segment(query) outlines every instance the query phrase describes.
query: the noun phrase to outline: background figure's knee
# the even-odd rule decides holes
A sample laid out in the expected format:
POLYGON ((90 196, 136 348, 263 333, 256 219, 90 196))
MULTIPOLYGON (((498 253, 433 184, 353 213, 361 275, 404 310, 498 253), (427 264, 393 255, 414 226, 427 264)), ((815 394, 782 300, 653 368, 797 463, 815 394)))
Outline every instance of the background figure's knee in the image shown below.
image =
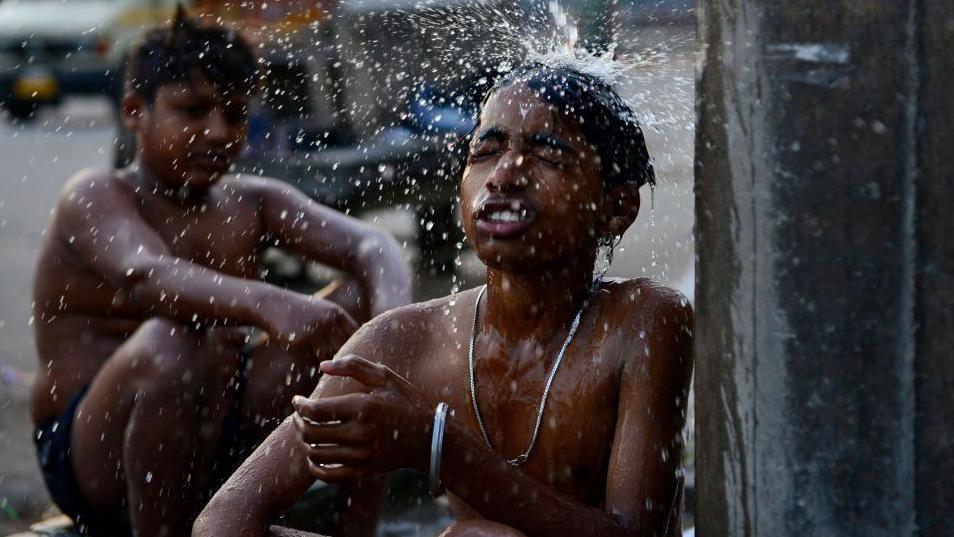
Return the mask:
POLYGON ((526 535, 518 530, 506 525, 486 520, 465 520, 456 522, 439 535, 442 537, 526 537, 526 535))
POLYGON ((178 399, 194 399, 200 396, 219 396, 237 369, 237 353, 233 351, 235 358, 209 338, 185 325, 161 318, 153 318, 144 323, 119 351, 127 365, 136 389, 142 396, 171 397, 178 399))

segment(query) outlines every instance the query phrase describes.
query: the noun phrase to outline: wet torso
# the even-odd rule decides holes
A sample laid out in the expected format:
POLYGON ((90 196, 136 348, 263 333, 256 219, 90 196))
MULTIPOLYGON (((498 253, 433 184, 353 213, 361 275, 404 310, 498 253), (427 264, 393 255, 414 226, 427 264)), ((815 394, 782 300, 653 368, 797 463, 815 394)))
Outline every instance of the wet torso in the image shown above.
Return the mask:
MULTIPOLYGON (((647 295, 653 293, 653 284, 647 280, 605 282, 594 303, 585 311, 577 333, 555 377, 534 451, 522 469, 533 477, 587 504, 603 507, 607 472, 615 428, 621 375, 627 360, 638 359, 645 353, 645 333, 653 323, 651 309, 645 306, 647 295)), ((387 328, 393 335, 382 339, 390 344, 385 353, 413 354, 423 359, 404 362, 407 370, 397 370, 434 400, 447 402, 454 411, 453 419, 466 426, 477 439, 480 435, 470 397, 468 379, 468 350, 476 289, 417 306, 415 312, 387 328)), ((523 342, 509 347, 491 333, 477 336, 475 368, 481 414, 496 452, 512 459, 524 452, 530 441, 547 374, 567 333, 561 333, 547 343, 541 357, 540 346, 523 342)), ((478 516, 459 499, 451 497, 456 515, 465 518, 478 516)))
MULTIPOLYGON (((38 423, 59 415, 77 392, 89 384, 105 360, 148 318, 131 301, 127 292, 97 273, 88 260, 81 257, 71 247, 75 234, 96 232, 68 222, 57 211, 42 242, 34 283, 34 299, 33 324, 39 362, 39 370, 33 392, 33 419, 38 423)), ((144 189, 137 192, 129 176, 121 170, 105 178, 126 195, 135 211, 130 218, 140 218, 159 235, 173 255, 229 275, 256 277, 263 230, 257 208, 257 200, 240 192, 241 186, 237 181, 224 179, 217 183, 199 203, 180 204, 144 189)))

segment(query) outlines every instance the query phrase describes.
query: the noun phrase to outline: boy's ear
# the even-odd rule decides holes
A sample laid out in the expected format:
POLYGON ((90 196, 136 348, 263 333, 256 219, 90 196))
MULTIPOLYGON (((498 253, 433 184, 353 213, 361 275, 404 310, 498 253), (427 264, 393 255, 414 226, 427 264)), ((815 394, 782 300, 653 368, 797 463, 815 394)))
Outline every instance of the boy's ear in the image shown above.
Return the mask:
POLYGON ((640 204, 639 186, 633 183, 626 183, 609 188, 607 195, 604 210, 605 217, 602 236, 622 236, 635 220, 639 212, 640 204))
POLYGON ((120 110, 123 124, 129 131, 137 132, 143 120, 143 116, 146 111, 146 103, 142 97, 134 94, 127 94, 122 98, 120 110))

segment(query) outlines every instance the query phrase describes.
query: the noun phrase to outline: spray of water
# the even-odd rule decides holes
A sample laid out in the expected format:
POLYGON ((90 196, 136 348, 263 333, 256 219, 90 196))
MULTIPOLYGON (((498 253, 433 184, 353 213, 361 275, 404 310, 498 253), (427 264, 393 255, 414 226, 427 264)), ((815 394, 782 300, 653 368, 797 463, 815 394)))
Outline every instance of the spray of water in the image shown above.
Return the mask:
MULTIPOLYGON (((336 37, 339 43, 345 43, 342 69, 350 84, 342 90, 354 94, 345 100, 355 104, 346 114, 351 123, 367 129, 363 134, 366 138, 405 120, 408 101, 423 115, 438 121, 446 121, 454 107, 473 120, 482 97, 498 76, 525 62, 568 68, 598 78, 614 87, 632 107, 645 130, 662 129, 668 139, 672 131, 685 129, 692 101, 692 76, 662 94, 652 88, 660 86, 650 78, 674 76, 664 71, 672 49, 684 45, 678 41, 647 34, 640 40, 641 31, 622 31, 614 25, 619 19, 608 14, 616 5, 606 1, 599 22, 602 46, 593 46, 593 25, 575 18, 576 12, 558 0, 484 0, 392 2, 378 10, 365 8, 371 0, 354 0, 344 3, 344 16, 353 18, 354 23, 343 25, 348 31, 336 37), (617 42, 618 35, 627 35, 624 41, 617 42)), ((601 253, 597 274, 608 270, 609 251, 601 253)), ((444 177, 458 177, 457 172, 447 171, 444 177)), ((671 159, 665 150, 660 156, 671 159)), ((649 264, 646 273, 656 268, 649 264)))

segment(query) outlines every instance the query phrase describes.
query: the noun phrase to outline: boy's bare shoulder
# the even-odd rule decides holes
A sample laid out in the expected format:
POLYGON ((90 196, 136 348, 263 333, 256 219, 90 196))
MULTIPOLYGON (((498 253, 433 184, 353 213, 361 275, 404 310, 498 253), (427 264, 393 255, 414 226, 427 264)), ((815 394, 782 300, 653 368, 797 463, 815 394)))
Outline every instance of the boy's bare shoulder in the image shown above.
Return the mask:
POLYGON ((461 322, 463 316, 470 316, 469 309, 473 303, 477 289, 472 289, 424 302, 410 304, 393 309, 379 315, 361 327, 348 342, 348 352, 367 357, 393 368, 404 368, 408 365, 406 361, 418 351, 423 351, 433 343, 434 338, 443 338, 451 328, 452 323, 461 322))
POLYGON ((228 189, 253 193, 261 195, 266 192, 279 192, 283 193, 290 192, 297 188, 289 184, 278 179, 251 174, 239 173, 241 174, 231 174, 223 176, 218 183, 218 186, 228 189))
POLYGON ((668 336, 692 326, 693 314, 691 303, 683 293, 660 282, 649 278, 621 279, 614 278, 605 280, 600 292, 608 295, 606 299, 613 316, 623 320, 624 329, 654 333, 661 336, 668 336))
POLYGON ((103 195, 110 193, 119 193, 126 194, 131 191, 128 184, 120 178, 124 171, 106 167, 96 167, 81 170, 69 178, 64 184, 60 191, 60 203, 72 201, 78 196, 103 195))
POLYGON ((609 294, 612 298, 612 302, 621 306, 630 307, 636 305, 653 308, 664 307, 672 308, 676 310, 687 308, 691 309, 689 301, 683 293, 656 280, 648 278, 634 278, 630 279, 618 278, 606 278, 601 288, 601 292, 609 294))
POLYGON ((125 208, 133 209, 132 202, 135 196, 130 184, 122 179, 123 170, 102 167, 81 170, 68 179, 60 189, 56 211, 58 216, 56 220, 70 227, 76 220, 85 221, 92 215, 104 216, 115 213, 122 213, 125 208))

